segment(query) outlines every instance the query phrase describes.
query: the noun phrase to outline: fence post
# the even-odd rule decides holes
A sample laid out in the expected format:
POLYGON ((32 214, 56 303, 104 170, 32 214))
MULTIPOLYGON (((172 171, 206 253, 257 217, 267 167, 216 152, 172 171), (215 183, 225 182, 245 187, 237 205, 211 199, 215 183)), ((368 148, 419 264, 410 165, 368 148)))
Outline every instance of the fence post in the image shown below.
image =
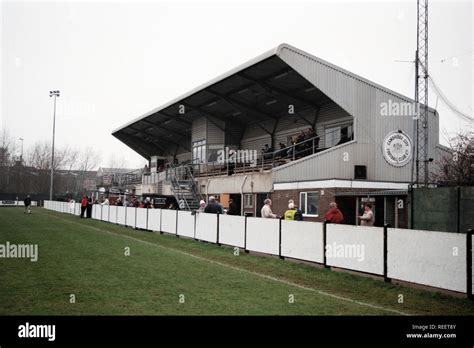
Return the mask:
POLYGON ((388 227, 390 227, 390 224, 384 224, 383 235, 383 248, 384 266, 383 271, 384 281, 387 282, 391 282, 391 279, 387 277, 388 269, 388 252, 387 243, 388 227))
MULTIPOLYGON (((148 218, 149 213, 149 209, 150 209, 148 206, 147 210, 146 219, 145 230, 148 230, 148 222, 149 216, 148 218)), ((110 210, 109 213, 110 215, 110 210)))
POLYGON ((137 229, 137 219, 138 209, 142 209, 144 208, 139 208, 135 207, 135 212, 134 216, 135 214, 135 218, 134 227, 132 228, 137 229))
POLYGON ((179 237, 178 232, 177 234, 178 230, 178 210, 176 210, 176 217, 175 230, 175 234, 178 238, 179 237))
POLYGON ((196 231, 197 221, 197 217, 200 212, 196 212, 195 211, 194 216, 193 237, 196 242, 197 241, 196 236, 196 231))
POLYGON ((473 300, 474 300, 474 297, 472 293, 472 243, 472 239, 473 229, 468 229, 466 236, 466 280, 467 284, 466 285, 466 290, 468 299, 473 300))
POLYGON ((217 236, 216 243, 219 247, 221 244, 219 242, 219 229, 220 213, 218 213, 217 216, 217 236))
POLYGON ((279 222, 279 257, 280 259, 284 259, 284 258, 281 253, 282 237, 282 223, 283 217, 280 217, 279 222))
POLYGON ((323 264, 325 268, 329 268, 328 264, 327 266, 326 253, 327 235, 327 229, 328 221, 324 221, 323 224, 323 264))
POLYGON ((160 208, 160 222, 159 233, 162 234, 163 234, 162 229, 162 215, 163 217, 162 212, 162 208, 160 208))
POLYGON ((249 253, 249 251, 247 249, 247 217, 248 219, 247 215, 243 215, 245 216, 245 221, 244 238, 244 249, 245 253, 249 253))

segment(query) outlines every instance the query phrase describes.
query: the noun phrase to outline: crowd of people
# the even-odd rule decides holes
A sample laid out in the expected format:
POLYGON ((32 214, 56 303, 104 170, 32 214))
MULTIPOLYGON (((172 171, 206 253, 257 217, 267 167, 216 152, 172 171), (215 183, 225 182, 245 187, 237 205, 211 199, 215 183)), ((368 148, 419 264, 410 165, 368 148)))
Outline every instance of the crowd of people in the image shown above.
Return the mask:
POLYGON ((310 128, 305 131, 301 130, 299 134, 291 137, 290 145, 288 146, 281 142, 279 144, 279 148, 276 152, 272 147, 270 147, 267 143, 262 150, 262 155, 265 160, 271 159, 296 158, 300 158, 316 152, 319 146, 319 142, 320 138, 315 131, 314 128, 310 128))
MULTIPOLYGON (((155 208, 151 199, 147 197, 140 200, 134 195, 129 201, 123 201, 119 196, 111 205, 108 198, 102 196, 93 201, 91 197, 84 195, 81 200, 81 218, 90 218, 92 213, 92 204, 123 206, 142 208, 155 208)), ((261 218, 281 218, 285 220, 304 221, 303 212, 295 203, 291 198, 288 202, 288 208, 281 217, 272 212, 272 200, 267 197, 261 210, 261 218)), ((215 196, 210 196, 207 203, 201 199, 199 207, 196 212, 233 215, 240 215, 240 209, 232 199, 229 199, 228 209, 224 209, 215 196)), ((339 224, 344 221, 344 217, 336 202, 331 202, 324 216, 324 221, 335 224, 339 224)), ((362 226, 374 226, 375 217, 370 203, 365 203, 363 209, 363 213, 357 217, 362 226)), ((29 211, 31 202, 28 204, 29 195, 25 200, 25 213, 29 211)), ((179 209, 178 204, 172 203, 167 208, 175 210, 179 209)))
MULTIPOLYGON (((119 206, 123 206, 141 208, 154 208, 154 206, 152 201, 149 196, 140 200, 134 195, 129 199, 131 200, 126 200, 122 201, 121 196, 117 198, 112 205, 119 206)), ((98 202, 98 204, 105 205, 109 205, 109 203, 107 199, 106 198, 106 202, 98 202)))
MULTIPOLYGON (((303 214, 301 209, 297 207, 294 201, 290 199, 288 203, 288 211, 287 209, 282 217, 278 216, 272 212, 272 200, 267 198, 264 202, 264 205, 261 210, 261 218, 282 218, 286 220, 303 221, 303 214)), ((331 202, 327 211, 324 216, 324 221, 330 223, 339 224, 344 221, 344 217, 341 211, 337 206, 337 202, 331 202)), ((365 226, 374 226, 375 217, 370 203, 366 203, 364 206, 364 210, 363 214, 357 217, 360 221, 360 225, 365 226)))

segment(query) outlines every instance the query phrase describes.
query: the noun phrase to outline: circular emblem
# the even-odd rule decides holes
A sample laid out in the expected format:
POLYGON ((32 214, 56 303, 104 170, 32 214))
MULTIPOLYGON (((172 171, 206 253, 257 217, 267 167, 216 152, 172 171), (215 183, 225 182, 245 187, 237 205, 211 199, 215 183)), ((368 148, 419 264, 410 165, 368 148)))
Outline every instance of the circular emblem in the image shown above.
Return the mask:
POLYGON ((391 165, 400 167, 404 166, 411 160, 412 154, 412 142, 409 136, 401 131, 393 131, 388 133, 383 142, 382 147, 383 154, 386 161, 391 165))

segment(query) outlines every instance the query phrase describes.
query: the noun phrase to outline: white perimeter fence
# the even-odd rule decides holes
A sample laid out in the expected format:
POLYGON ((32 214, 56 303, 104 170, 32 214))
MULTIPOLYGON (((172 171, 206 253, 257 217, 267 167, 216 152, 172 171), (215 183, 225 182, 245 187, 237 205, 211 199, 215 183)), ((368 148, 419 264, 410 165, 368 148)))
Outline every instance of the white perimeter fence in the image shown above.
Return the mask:
MULTIPOLYGON (((388 227, 370 227, 294 221, 199 213, 193 214, 187 211, 94 205, 91 218, 145 230, 164 232, 217 244, 222 244, 242 248, 246 250, 322 264, 327 267, 335 267, 383 276, 385 280, 395 279, 465 293, 472 299, 472 249, 472 229, 465 234, 392 228, 388 227)), ((80 203, 45 201, 44 208, 59 212, 80 215, 80 203)))

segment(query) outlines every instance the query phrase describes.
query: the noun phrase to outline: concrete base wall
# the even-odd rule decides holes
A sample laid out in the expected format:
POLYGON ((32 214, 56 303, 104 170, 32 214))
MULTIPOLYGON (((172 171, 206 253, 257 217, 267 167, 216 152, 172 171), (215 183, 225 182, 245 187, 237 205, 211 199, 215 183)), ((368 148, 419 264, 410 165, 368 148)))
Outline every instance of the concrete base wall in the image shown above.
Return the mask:
POLYGON ((270 192, 273 187, 273 180, 271 172, 262 172, 264 173, 242 174, 237 174, 229 176, 203 177, 198 179, 198 186, 203 195, 208 194, 224 193, 233 194, 241 193, 242 188, 243 193, 266 192, 270 192))

